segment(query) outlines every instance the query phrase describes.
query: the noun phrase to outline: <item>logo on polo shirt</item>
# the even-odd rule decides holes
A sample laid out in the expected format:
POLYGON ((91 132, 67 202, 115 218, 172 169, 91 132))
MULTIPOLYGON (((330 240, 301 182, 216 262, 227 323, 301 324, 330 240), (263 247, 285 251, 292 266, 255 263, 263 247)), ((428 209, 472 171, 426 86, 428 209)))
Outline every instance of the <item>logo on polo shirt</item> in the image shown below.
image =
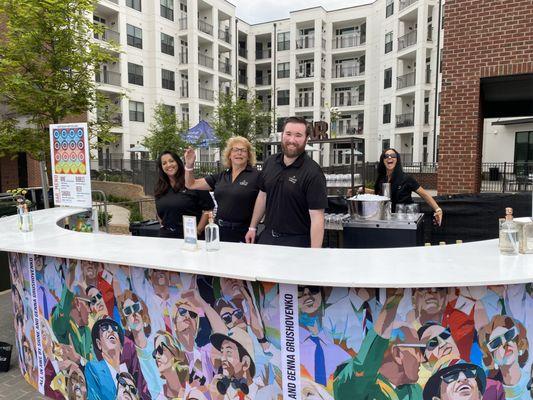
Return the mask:
POLYGON ((298 183, 297 182, 297 180, 296 176, 292 176, 288 178, 289 182, 293 183, 294 184, 298 183))
POLYGON ((243 180, 238 184, 242 186, 247 186, 248 184, 249 183, 245 180, 243 180))

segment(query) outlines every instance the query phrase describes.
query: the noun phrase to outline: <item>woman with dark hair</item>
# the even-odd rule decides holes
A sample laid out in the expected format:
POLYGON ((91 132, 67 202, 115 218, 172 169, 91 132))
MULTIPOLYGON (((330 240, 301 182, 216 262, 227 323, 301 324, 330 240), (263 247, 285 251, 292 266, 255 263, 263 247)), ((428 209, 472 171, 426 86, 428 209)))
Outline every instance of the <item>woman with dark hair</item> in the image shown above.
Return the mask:
POLYGON ((434 217, 437 224, 440 225, 442 221, 443 212, 436 202, 420 185, 414 178, 404 173, 402 167, 400 154, 394 148, 390 148, 383 151, 380 157, 378 167, 378 174, 374 188, 374 194, 382 195, 382 183, 391 183, 391 195, 392 211, 396 211, 396 204, 406 204, 413 203, 411 193, 415 192, 426 201, 426 202, 434 211, 434 217))
POLYGON ((185 175, 184 164, 180 158, 176 153, 169 151, 164 151, 157 160, 158 177, 158 181, 155 186, 155 195, 157 216, 161 224, 159 235, 161 237, 178 238, 183 238, 183 227, 182 218, 184 215, 189 216, 195 216, 197 220, 197 230, 199 235, 202 235, 208 218, 205 212, 210 211, 214 208, 214 203, 209 193, 205 191, 190 190, 185 187, 185 175))

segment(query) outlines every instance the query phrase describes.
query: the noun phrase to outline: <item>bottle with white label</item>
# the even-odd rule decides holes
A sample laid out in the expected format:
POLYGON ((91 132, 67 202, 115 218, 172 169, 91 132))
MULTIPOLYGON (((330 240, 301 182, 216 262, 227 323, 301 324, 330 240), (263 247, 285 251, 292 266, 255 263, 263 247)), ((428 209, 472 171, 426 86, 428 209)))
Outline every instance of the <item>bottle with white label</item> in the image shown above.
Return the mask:
POLYGON ((205 229, 205 241, 206 251, 216 251, 220 249, 220 244, 219 229, 218 225, 214 223, 213 213, 209 211, 209 222, 205 229))
POLYGON ((505 222, 504 220, 500 225, 499 238, 499 245, 500 253, 504 255, 517 255, 519 250, 518 228, 517 224, 513 220, 513 208, 506 208, 505 222))

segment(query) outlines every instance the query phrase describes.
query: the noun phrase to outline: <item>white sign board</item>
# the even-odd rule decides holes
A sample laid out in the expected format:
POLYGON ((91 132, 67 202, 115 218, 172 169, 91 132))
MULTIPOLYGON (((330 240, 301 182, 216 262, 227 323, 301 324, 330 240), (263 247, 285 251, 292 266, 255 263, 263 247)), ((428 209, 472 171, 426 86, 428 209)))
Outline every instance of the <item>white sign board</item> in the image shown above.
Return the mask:
POLYGON ((50 134, 51 160, 54 200, 55 206, 64 206, 92 208, 89 151, 88 128, 86 123, 72 123, 70 124, 54 124, 50 125, 50 134))

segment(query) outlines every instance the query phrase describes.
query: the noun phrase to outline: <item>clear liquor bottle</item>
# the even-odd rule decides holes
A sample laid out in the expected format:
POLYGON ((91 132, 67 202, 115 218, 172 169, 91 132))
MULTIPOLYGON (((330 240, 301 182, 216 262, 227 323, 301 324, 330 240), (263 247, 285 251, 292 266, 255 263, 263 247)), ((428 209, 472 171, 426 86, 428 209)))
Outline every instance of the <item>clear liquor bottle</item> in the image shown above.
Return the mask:
POLYGON ((500 225, 499 238, 499 245, 500 253, 504 255, 517 255, 519 250, 518 228, 517 224, 513 220, 513 208, 506 208, 505 222, 504 220, 500 225))
POLYGON ((219 229, 218 225, 214 223, 214 219, 211 211, 209 214, 209 222, 205 229, 205 241, 206 251, 216 251, 220 249, 220 244, 219 229))

